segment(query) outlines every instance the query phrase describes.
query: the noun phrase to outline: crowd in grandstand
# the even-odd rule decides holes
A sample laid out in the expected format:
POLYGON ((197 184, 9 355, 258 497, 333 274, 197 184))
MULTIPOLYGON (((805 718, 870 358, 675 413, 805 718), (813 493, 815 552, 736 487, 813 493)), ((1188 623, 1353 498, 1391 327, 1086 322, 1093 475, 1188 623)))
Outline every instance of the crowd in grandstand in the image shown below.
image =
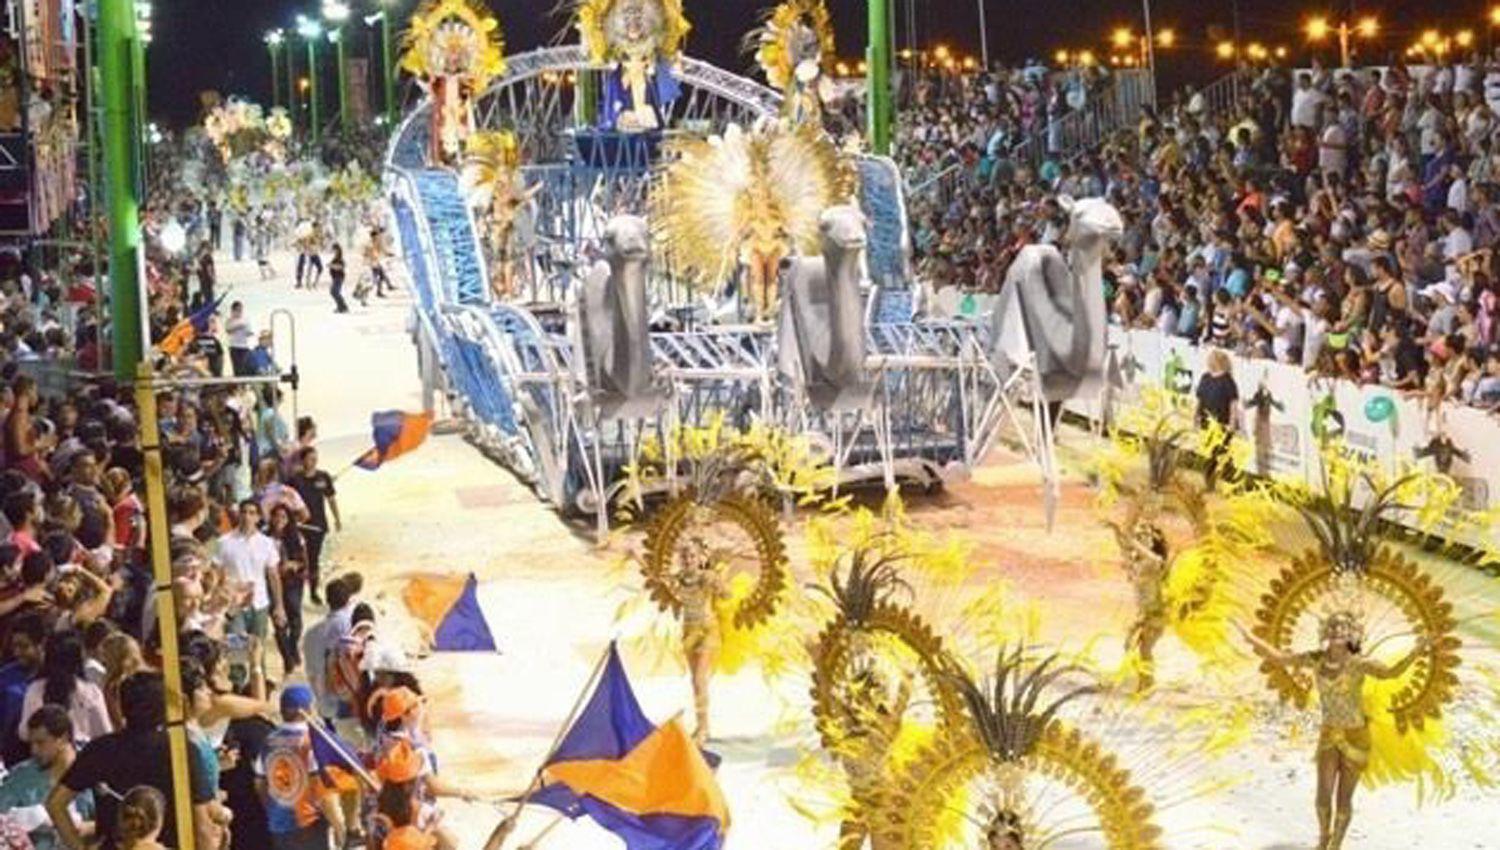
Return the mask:
POLYGON ((1011 259, 1026 243, 1058 241, 1068 224, 1062 197, 1105 196, 1123 213, 1127 230, 1105 269, 1113 323, 1151 329, 1250 357, 1272 358, 1317 373, 1492 409, 1500 408, 1500 287, 1495 270, 1500 221, 1500 66, 1476 56, 1448 66, 1345 71, 1268 69, 1241 71, 1236 96, 1217 109, 1203 93, 1186 90, 1095 147, 1068 156, 1053 149, 1039 162, 1017 154, 1041 102, 1096 93, 1055 84, 1027 70, 917 80, 896 140, 914 194, 910 200, 914 245, 923 273, 934 286, 993 293, 1003 284, 1011 259))

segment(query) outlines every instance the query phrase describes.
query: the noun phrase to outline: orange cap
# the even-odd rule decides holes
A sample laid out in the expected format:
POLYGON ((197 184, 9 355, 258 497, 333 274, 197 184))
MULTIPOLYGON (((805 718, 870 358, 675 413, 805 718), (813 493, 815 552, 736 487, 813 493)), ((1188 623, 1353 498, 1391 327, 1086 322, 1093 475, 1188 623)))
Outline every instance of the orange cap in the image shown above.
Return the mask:
POLYGON ((399 687, 386 691, 383 695, 381 705, 381 713, 383 721, 388 723, 401 719, 421 705, 421 698, 411 689, 404 687, 399 687))
POLYGON ((394 745, 387 749, 378 762, 376 769, 377 776, 384 782, 403 783, 412 781, 421 775, 424 766, 422 755, 406 740, 398 740, 394 745))
POLYGON ((405 826, 394 830, 387 837, 384 843, 383 850, 432 850, 436 845, 436 838, 412 826, 405 826))

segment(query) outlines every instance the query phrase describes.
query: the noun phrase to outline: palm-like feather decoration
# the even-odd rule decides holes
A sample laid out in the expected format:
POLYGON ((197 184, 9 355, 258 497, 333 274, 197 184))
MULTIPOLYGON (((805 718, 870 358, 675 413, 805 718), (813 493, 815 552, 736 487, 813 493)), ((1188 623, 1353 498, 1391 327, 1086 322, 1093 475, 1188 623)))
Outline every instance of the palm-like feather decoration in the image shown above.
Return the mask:
POLYGON ((914 592, 910 584, 901 577, 900 570, 907 557, 905 553, 888 544, 896 543, 895 535, 882 534, 840 557, 830 571, 827 586, 812 586, 812 590, 830 600, 836 605, 845 622, 856 629, 868 622, 878 605, 889 600, 897 591, 903 591, 910 595, 914 592), (847 559, 848 567, 841 579, 840 569, 847 559))
POLYGON ((1414 506, 1400 502, 1400 494, 1422 477, 1421 473, 1409 473, 1382 485, 1369 470, 1342 468, 1342 464, 1325 459, 1321 472, 1321 491, 1298 500, 1293 504, 1317 542, 1322 556, 1337 572, 1357 576, 1368 566, 1379 544, 1377 532, 1380 524, 1394 513, 1409 510, 1414 506), (1356 504, 1361 486, 1369 494, 1362 508, 1356 504))
POLYGON ((519 166, 519 147, 516 137, 508 131, 475 133, 466 141, 462 181, 473 207, 487 208, 495 198, 503 196, 513 190, 519 166))
POLYGON ((1063 677, 1086 672, 1082 667, 1062 663, 1057 653, 1035 662, 1023 644, 1010 649, 1002 646, 998 654, 993 677, 989 683, 981 683, 965 672, 955 669, 948 677, 965 702, 975 733, 994 759, 1002 763, 1014 763, 1030 755, 1064 706, 1078 699, 1101 692, 1097 684, 1068 687, 1056 692, 1054 688, 1063 677))

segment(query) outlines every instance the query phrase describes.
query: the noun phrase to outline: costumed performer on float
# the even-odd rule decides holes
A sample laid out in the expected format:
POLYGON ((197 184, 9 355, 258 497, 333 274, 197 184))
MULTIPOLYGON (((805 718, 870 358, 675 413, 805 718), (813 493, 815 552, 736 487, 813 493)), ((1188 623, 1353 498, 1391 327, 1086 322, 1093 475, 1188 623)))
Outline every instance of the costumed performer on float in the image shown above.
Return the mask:
POLYGON ((427 0, 413 15, 410 28, 402 37, 403 49, 401 68, 414 76, 430 97, 428 160, 433 166, 456 166, 464 151, 464 144, 475 129, 474 102, 493 80, 505 72, 504 43, 498 20, 480 0, 427 0))
POLYGON ((771 86, 783 93, 783 117, 795 125, 808 122, 821 127, 823 106, 833 99, 832 83, 829 78, 830 66, 837 51, 831 17, 824 0, 786 0, 771 12, 762 27, 752 32, 747 39, 755 48, 756 59, 771 86))
POLYGON ((680 58, 682 46, 691 27, 682 10, 682 0, 578 0, 576 24, 590 61, 614 66, 606 78, 604 95, 600 107, 599 125, 603 129, 628 133, 655 131, 665 127, 671 106, 681 94, 681 87, 673 68, 680 58))

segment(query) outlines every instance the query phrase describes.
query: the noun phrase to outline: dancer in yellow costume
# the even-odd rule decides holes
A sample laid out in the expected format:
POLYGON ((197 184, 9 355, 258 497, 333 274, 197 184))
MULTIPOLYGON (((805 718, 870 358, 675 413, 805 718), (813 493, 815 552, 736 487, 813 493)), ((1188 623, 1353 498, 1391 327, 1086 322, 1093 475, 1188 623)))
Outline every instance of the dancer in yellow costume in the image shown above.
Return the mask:
POLYGON ((1288 671, 1300 669, 1311 670, 1321 708, 1322 722, 1316 754, 1318 781, 1315 805, 1320 827, 1319 850, 1340 850, 1352 820, 1354 793, 1371 756, 1370 721, 1364 710, 1366 677, 1385 680, 1397 679, 1432 650, 1432 643, 1424 637, 1418 640, 1414 648, 1397 663, 1386 665, 1362 654, 1362 628, 1356 616, 1346 611, 1327 618, 1321 630, 1322 649, 1295 654, 1283 652, 1246 631, 1244 636, 1262 657, 1288 671))
POLYGON ((722 643, 717 608, 720 602, 728 598, 721 563, 701 536, 693 535, 683 544, 680 557, 681 565, 676 577, 681 614, 683 649, 693 688, 696 723, 694 739, 700 746, 708 741, 710 726, 710 690, 712 674, 722 643))
POLYGON ((746 130, 732 124, 721 137, 675 142, 669 146, 669 165, 651 200, 653 222, 657 223, 666 249, 686 276, 716 292, 741 268, 747 305, 755 321, 771 321, 777 313, 780 262, 790 256, 818 256, 822 251, 819 223, 824 210, 848 202, 856 183, 848 161, 820 128, 807 124, 789 128, 774 123, 746 130))
POLYGON ((1391 480, 1378 469, 1333 448, 1324 454, 1321 491, 1289 493, 1318 544, 1297 556, 1266 587, 1251 630, 1236 624, 1258 656, 1269 687, 1284 699, 1302 707, 1316 694, 1323 718, 1317 751, 1316 807, 1320 850, 1342 850, 1354 813, 1353 798, 1359 781, 1429 781, 1443 787, 1448 781, 1437 752, 1453 744, 1444 715, 1458 698, 1461 641, 1457 635, 1457 621, 1440 574, 1420 566, 1378 537, 1379 525, 1398 511, 1431 510, 1433 517, 1444 516, 1457 498, 1456 487, 1441 477, 1414 472, 1391 480), (1299 652, 1293 644, 1315 624, 1321 647, 1299 652), (1377 649, 1392 642, 1409 645, 1404 653, 1373 657, 1377 649))

